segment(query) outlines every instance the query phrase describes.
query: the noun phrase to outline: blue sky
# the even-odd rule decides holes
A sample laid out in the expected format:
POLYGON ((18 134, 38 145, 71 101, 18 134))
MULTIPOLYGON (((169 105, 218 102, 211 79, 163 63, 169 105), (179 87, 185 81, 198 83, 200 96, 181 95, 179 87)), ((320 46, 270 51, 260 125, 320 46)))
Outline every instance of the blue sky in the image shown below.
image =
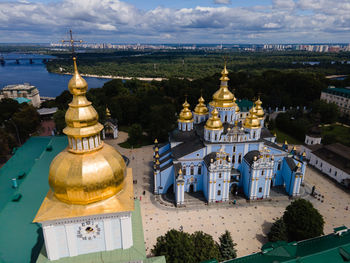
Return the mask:
POLYGON ((8 1, 0 0, 0 42, 57 42, 65 36, 67 31, 71 28, 83 39, 88 42, 137 43, 275 43, 300 43, 311 42, 315 43, 350 42, 350 0, 218 0, 124 0, 19 0, 8 1))

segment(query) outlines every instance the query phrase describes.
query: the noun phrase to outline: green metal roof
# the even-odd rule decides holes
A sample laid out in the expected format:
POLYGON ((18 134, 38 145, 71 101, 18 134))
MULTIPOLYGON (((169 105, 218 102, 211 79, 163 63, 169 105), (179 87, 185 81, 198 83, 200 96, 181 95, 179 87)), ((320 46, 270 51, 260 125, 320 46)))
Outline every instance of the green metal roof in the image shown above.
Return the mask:
POLYGON ((9 263, 14 262, 30 262, 32 257, 35 258, 40 250, 43 243, 42 236, 39 225, 31 223, 49 189, 48 182, 48 177, 49 165, 54 157, 67 146, 67 137, 32 137, 21 147, 17 150, 13 157, 0 169, 0 192, 1 196, 0 200, 1 204, 0 219, 0 261, 9 263), (26 171, 26 176, 20 180, 19 188, 15 191, 11 188, 9 180, 14 177, 26 171), (17 202, 12 202, 11 199, 15 194, 21 194, 22 198, 17 202), (46 151, 47 145, 52 145, 52 151, 46 151))
POLYGON ((262 252, 227 261, 224 263, 278 263, 328 263, 330 262, 335 263, 346 262, 344 258, 350 257, 350 230, 344 231, 344 227, 335 229, 335 233, 303 241, 289 243, 281 241, 273 243, 267 243, 262 248, 262 252))
POLYGON ((27 98, 19 97, 15 98, 15 99, 19 104, 24 103, 29 103, 31 100, 27 98))
POLYGON ((248 112, 251 107, 253 106, 253 102, 248 100, 243 99, 241 100, 237 100, 236 102, 239 107, 241 112, 248 112))
POLYGON ((346 97, 350 97, 350 89, 346 88, 328 88, 324 90, 324 92, 340 96, 346 97))

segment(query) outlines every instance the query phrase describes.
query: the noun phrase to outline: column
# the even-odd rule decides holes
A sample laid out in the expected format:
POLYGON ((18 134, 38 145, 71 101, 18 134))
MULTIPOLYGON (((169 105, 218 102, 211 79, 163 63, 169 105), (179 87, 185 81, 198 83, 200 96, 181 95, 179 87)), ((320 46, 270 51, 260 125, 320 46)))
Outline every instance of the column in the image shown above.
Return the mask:
POLYGON ((60 258, 59 252, 57 246, 57 241, 55 232, 55 228, 56 227, 48 225, 50 226, 43 226, 43 230, 45 245, 46 250, 47 254, 49 260, 56 260, 60 258))
POLYGON ((122 248, 125 249, 130 248, 133 244, 132 233, 131 214, 129 213, 130 214, 122 217, 121 218, 120 220, 121 224, 121 230, 122 244, 122 248))
POLYGON ((105 218, 103 221, 104 227, 105 245, 107 251, 115 249, 113 246, 112 228, 111 218, 105 218))
POLYGON ((67 239, 67 243, 69 254, 70 257, 78 255, 78 251, 76 241, 77 241, 76 237, 76 233, 75 226, 74 224, 67 224, 69 225, 65 225, 66 235, 67 239))

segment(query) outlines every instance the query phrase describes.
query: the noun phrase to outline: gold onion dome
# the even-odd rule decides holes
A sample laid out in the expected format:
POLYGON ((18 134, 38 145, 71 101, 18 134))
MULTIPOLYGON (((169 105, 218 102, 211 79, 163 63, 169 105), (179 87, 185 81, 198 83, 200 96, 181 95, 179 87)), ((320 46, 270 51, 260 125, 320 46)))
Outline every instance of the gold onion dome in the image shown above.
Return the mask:
POLYGON ((255 100, 255 105, 257 106, 255 106, 257 113, 258 114, 256 114, 259 120, 263 119, 264 117, 264 111, 262 107, 261 108, 262 102, 260 99, 260 96, 256 102, 255 100))
POLYGON ((243 125, 244 128, 254 128, 252 129, 260 128, 260 123, 257 116, 256 117, 257 112, 254 106, 250 109, 249 113, 244 122, 243 125))
POLYGON ((223 125, 220 118, 218 117, 219 113, 216 108, 214 108, 209 119, 206 121, 205 128, 211 130, 219 130, 223 128, 223 125))
POLYGON ((222 108, 229 107, 233 107, 237 106, 235 102, 236 98, 234 97, 233 93, 230 92, 228 88, 227 81, 229 80, 228 76, 228 72, 226 68, 226 63, 221 73, 222 77, 220 78, 221 82, 220 89, 215 92, 213 96, 213 100, 210 104, 214 107, 214 106, 219 107, 224 107, 222 108))
POLYGON ((109 118, 111 117, 111 114, 109 109, 107 107, 106 110, 106 117, 109 118))
POLYGON ((104 128, 98 121, 98 114, 91 104, 86 98, 87 84, 78 72, 75 58, 73 58, 74 64, 74 74, 69 82, 68 87, 73 97, 65 116, 67 126, 63 132, 68 136, 69 146, 55 157, 50 166, 49 175, 49 184, 56 198, 63 202, 71 204, 76 204, 85 205, 106 199, 116 194, 123 189, 126 166, 122 156, 112 147, 102 142, 100 138, 100 131, 104 128))
POLYGON ((190 105, 187 101, 186 99, 185 102, 183 104, 183 108, 180 113, 179 116, 179 117, 178 121, 181 122, 193 122, 193 116, 191 110, 189 109, 190 105))
POLYGON ((204 103, 205 101, 203 97, 201 96, 198 100, 199 103, 196 106, 194 110, 194 114, 195 113, 198 115, 204 115, 208 114, 208 109, 204 103))

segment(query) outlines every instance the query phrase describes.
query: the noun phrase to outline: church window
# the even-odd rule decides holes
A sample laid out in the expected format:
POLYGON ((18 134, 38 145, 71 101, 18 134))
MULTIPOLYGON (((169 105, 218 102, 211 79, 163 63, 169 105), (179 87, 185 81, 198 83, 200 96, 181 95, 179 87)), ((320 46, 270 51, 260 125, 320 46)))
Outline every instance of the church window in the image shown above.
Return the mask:
POLYGON ((329 170, 330 174, 332 171, 331 167, 329 170))
POLYGON ((281 162, 279 162, 278 165, 277 170, 280 170, 281 168, 281 162))
POLYGON ((215 134, 215 142, 217 139, 217 134, 215 134))
POLYGON ((232 163, 235 163, 235 155, 233 155, 232 158, 232 163))
POLYGON ((256 136, 256 132, 254 130, 253 135, 254 140, 256 136))
POLYGON ((318 160, 316 160, 316 166, 318 164, 318 160))
POLYGON ((190 168, 190 174, 193 175, 194 175, 194 169, 193 164, 190 168))
POLYGON ((222 176, 221 172, 220 174, 219 172, 219 178, 223 177, 222 176))
POLYGON ((262 170, 261 173, 262 177, 264 174, 264 170, 262 170))
POLYGON ((337 171, 335 171, 334 175, 337 176, 337 171))
POLYGON ((183 175, 186 175, 186 166, 184 165, 182 169, 183 175))
POLYGON ((320 167, 322 167, 322 161, 320 164, 320 167))
POLYGON ((218 190, 217 195, 220 196, 221 194, 221 190, 218 190))
POLYGON ((242 160, 242 155, 240 154, 239 153, 238 162, 240 164, 242 160))
POLYGON ((313 144, 313 141, 311 141, 311 144, 313 144))
POLYGON ((233 152, 236 152, 236 146, 233 146, 233 152))
POLYGON ((259 187, 259 193, 263 192, 262 191, 262 187, 259 187))
POLYGON ((198 165, 198 174, 201 174, 203 172, 201 171, 202 169, 201 165, 198 165))
POLYGON ((227 115, 225 115, 225 122, 227 122, 227 115))

